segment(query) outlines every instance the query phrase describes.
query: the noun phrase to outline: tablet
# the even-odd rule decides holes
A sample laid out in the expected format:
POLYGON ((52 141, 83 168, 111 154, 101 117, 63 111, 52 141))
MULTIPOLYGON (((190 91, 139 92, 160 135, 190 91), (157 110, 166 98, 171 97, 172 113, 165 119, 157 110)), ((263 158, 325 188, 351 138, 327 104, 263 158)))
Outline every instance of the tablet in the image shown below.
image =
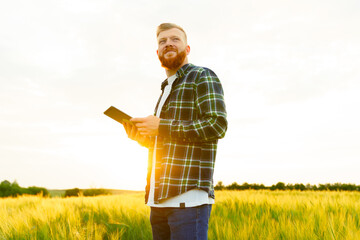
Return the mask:
POLYGON ((128 115, 120 110, 112 106, 111 105, 104 113, 104 114, 118 122, 122 124, 125 122, 123 121, 129 121, 132 117, 128 115))

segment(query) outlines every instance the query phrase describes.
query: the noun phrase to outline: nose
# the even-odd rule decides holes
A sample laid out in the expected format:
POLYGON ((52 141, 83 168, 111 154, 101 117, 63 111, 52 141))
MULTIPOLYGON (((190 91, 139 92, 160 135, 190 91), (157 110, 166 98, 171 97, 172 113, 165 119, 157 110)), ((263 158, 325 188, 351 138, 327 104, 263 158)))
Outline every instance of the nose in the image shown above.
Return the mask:
POLYGON ((166 48, 174 45, 172 43, 170 40, 167 40, 165 44, 165 46, 166 48))

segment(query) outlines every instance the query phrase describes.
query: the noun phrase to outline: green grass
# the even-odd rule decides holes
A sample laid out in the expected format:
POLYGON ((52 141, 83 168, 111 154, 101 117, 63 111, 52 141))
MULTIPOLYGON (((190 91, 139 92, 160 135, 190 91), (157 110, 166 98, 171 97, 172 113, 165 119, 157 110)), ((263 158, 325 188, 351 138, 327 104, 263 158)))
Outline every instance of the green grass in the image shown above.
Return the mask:
MULTIPOLYGON (((288 240, 339 239, 360 239, 360 193, 354 192, 320 192, 274 191, 221 191, 216 193, 216 203, 213 208, 209 228, 209 239, 229 240, 236 239, 284 239, 288 240)), ((0 240, 7 239, 124 239, 151 239, 151 227, 149 221, 149 208, 144 204, 143 193, 124 193, 119 195, 90 197, 56 198, 44 198, 40 196, 24 196, 17 198, 0 199, 0 240)))
MULTIPOLYGON (((125 194, 138 193, 142 193, 143 191, 124 190, 113 189, 105 189, 105 190, 114 195, 125 194)), ((50 189, 49 192, 50 197, 64 197, 65 195, 66 190, 62 189, 50 189)), ((87 190, 88 189, 81 189, 83 192, 87 190)))

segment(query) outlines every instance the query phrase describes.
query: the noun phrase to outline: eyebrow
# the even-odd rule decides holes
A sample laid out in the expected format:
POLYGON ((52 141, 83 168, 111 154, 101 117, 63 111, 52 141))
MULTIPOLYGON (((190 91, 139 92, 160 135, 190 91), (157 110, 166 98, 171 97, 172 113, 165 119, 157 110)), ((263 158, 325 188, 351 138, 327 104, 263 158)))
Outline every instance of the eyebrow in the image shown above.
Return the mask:
POLYGON ((163 37, 159 39, 158 38, 158 42, 159 42, 166 39, 167 38, 177 38, 181 39, 181 37, 176 35, 174 35, 167 37, 163 37))

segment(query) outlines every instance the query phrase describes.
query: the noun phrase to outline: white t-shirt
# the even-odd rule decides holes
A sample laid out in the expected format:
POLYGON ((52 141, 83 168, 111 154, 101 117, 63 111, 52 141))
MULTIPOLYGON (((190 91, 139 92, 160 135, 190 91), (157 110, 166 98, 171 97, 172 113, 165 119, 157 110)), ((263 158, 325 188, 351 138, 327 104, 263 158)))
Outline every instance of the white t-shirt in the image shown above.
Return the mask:
MULTIPOLYGON (((155 174, 154 176, 155 171, 156 151, 154 151, 152 167, 150 182, 150 190, 147 205, 151 207, 180 207, 180 203, 184 205, 181 207, 192 207, 199 206, 205 204, 214 204, 214 199, 209 197, 207 192, 203 190, 197 189, 193 189, 177 196, 168 199, 158 204, 154 204, 154 194, 155 178, 155 174)), ((168 85, 165 86, 164 92, 158 106, 156 116, 160 117, 161 110, 164 104, 170 93, 172 85, 176 78, 176 75, 173 75, 168 78, 168 85)), ((156 137, 155 144, 155 148, 156 150, 157 139, 156 137)))

